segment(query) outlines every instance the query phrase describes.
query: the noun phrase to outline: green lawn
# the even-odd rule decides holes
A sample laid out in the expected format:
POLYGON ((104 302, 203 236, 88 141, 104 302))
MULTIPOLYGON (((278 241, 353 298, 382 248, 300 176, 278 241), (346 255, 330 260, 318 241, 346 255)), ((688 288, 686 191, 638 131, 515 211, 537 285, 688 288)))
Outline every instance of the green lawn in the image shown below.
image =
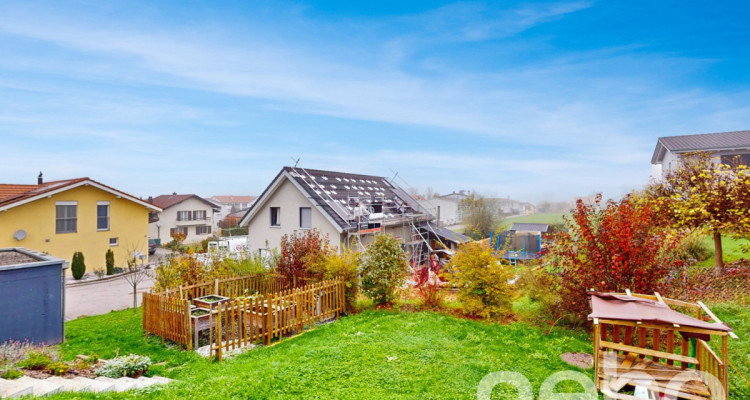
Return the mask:
MULTIPOLYGON (((67 342, 62 346, 65 357, 71 359, 77 354, 97 353, 106 358, 131 352, 148 355, 158 364, 150 372, 174 378, 179 381, 160 390, 106 395, 112 398, 134 397, 188 399, 266 398, 277 399, 300 398, 382 399, 475 399, 478 382, 489 372, 508 370, 521 372, 528 377, 535 389, 552 373, 570 368, 560 360, 560 354, 569 351, 590 351, 588 334, 561 329, 555 330, 547 337, 540 329, 521 323, 501 325, 465 320, 430 312, 411 313, 407 312, 367 311, 317 328, 301 336, 283 341, 271 347, 256 349, 229 361, 212 363, 190 353, 165 348, 158 339, 144 337, 140 331, 140 314, 124 311, 72 321, 67 324, 67 342)), ((53 398, 88 398, 94 395, 62 394, 53 398)), ((492 394, 501 397, 502 389, 492 394)), ((577 390, 571 383, 567 390, 577 390)))
POLYGON ((538 213, 529 215, 515 216, 506 218, 501 221, 502 224, 511 224, 515 222, 522 223, 538 223, 555 224, 563 222, 563 216, 567 213, 538 213))
MULTIPOLYGON (((71 321, 66 326, 67 341, 62 346, 63 356, 70 360, 78 354, 97 354, 105 358, 133 352, 150 356, 155 364, 148 373, 178 379, 176 383, 157 389, 102 395, 68 393, 52 396, 59 399, 93 398, 242 399, 329 399, 476 399, 477 384, 487 373, 504 370, 521 372, 530 380, 536 393, 541 383, 552 373, 573 368, 562 362, 559 357, 562 352, 591 352, 590 338, 584 332, 555 328, 550 335, 545 335, 545 330, 518 323, 502 325, 466 320, 431 312, 366 311, 317 328, 300 336, 250 351, 236 358, 218 363, 211 362, 190 352, 180 351, 163 344, 158 338, 143 336, 140 326, 140 314, 127 310, 71 321)), ((730 340, 732 363, 746 376, 750 376, 750 306, 713 305, 718 316, 734 327, 741 340, 730 340)), ((730 371, 732 393, 741 393, 744 384, 736 372, 730 371)), ((506 387, 500 386, 493 393, 493 398, 515 398, 506 387)), ((563 390, 579 390, 576 384, 561 385, 563 390)))
MULTIPOLYGON (((736 239, 729 237, 722 237, 722 249, 724 262, 726 263, 738 260, 744 258, 750 258, 750 254, 744 253, 740 250, 740 245, 746 245, 750 242, 745 239, 736 239)), ((703 236, 703 241, 710 250, 710 255, 708 259, 696 264, 702 267, 711 267, 715 265, 714 260, 714 243, 713 238, 709 235, 703 236)))

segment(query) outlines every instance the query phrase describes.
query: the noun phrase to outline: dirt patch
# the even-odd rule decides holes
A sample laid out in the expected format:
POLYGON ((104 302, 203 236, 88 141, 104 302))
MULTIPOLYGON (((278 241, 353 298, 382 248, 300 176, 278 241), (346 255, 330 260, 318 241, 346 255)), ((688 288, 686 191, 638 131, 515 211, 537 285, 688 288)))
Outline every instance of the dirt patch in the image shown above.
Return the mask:
POLYGON ((588 369, 593 368, 593 356, 587 353, 573 353, 569 352, 561 355, 561 359, 570 365, 583 369, 588 369))

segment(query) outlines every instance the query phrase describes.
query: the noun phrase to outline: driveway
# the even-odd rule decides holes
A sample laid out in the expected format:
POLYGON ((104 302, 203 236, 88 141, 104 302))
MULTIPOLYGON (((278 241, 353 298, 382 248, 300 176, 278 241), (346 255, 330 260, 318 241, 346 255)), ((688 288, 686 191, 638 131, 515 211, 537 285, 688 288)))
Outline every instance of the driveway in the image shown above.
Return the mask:
MULTIPOLYGON (((133 303, 133 292, 132 287, 123 276, 115 279, 98 282, 88 283, 76 286, 66 287, 65 300, 65 319, 70 320, 87 315, 98 315, 107 313, 114 310, 122 310, 132 307, 133 303)), ((142 300, 142 292, 150 290, 153 284, 153 279, 149 277, 139 284, 137 288, 137 298, 139 307, 142 300)))
MULTIPOLYGON (((132 287, 123 276, 109 280, 99 281, 66 287, 65 300, 65 319, 70 320, 85 316, 104 314, 114 310, 120 310, 131 308, 133 304, 133 292, 132 287)), ((142 293, 150 290, 153 285, 153 277, 148 277, 137 285, 137 303, 139 307, 142 300, 142 293)), ((171 254, 171 250, 158 248, 156 252, 149 260, 152 266, 151 273, 159 262, 171 254)))

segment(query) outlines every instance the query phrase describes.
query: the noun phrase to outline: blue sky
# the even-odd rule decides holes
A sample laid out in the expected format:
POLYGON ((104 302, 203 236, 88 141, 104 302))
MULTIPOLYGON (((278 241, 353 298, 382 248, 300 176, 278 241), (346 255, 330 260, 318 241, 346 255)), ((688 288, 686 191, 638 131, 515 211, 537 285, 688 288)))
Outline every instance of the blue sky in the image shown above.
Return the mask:
POLYGON ((50 2, 0 2, 0 149, 0 183, 32 183, 41 169, 48 180, 87 176, 139 196, 178 192, 209 196, 217 194, 259 194, 281 168, 301 156, 300 166, 390 176, 395 172, 420 190, 430 187, 440 193, 463 189, 529 201, 570 199, 599 192, 612 197, 642 186, 649 178, 651 153, 659 136, 750 129, 750 86, 748 80, 750 29, 745 19, 750 9, 744 2, 631 1, 485 2, 382 1, 374 2, 204 1, 50 2))

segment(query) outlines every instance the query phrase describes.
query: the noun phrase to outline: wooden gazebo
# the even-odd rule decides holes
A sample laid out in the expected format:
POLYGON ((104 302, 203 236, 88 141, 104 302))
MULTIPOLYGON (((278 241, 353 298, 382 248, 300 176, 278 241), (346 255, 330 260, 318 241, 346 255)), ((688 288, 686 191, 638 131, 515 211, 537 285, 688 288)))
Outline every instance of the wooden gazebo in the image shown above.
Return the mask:
POLYGON ((629 293, 603 293, 589 291, 592 313, 588 316, 594 325, 594 356, 596 386, 606 398, 629 400, 649 398, 657 400, 661 398, 696 400, 716 399, 725 400, 728 395, 728 337, 737 338, 728 325, 720 321, 702 302, 692 303, 664 298, 658 293, 651 295, 629 293), (712 348, 711 342, 720 348, 712 348), (712 322, 708 322, 703 319, 711 318, 712 322))

